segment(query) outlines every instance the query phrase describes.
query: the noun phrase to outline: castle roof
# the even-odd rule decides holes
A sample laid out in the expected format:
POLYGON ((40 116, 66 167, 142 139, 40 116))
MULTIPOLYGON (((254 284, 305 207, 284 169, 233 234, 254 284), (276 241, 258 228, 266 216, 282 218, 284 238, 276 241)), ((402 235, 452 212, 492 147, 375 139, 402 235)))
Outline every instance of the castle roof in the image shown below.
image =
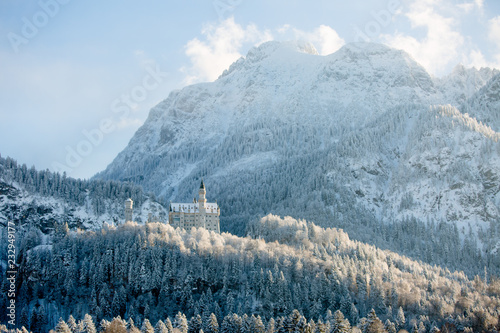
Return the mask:
MULTIPOLYGON (((196 203, 172 203, 170 204, 172 212, 194 213, 199 213, 199 205, 196 203)), ((216 203, 206 203, 205 206, 205 213, 216 213, 218 208, 218 204, 216 203)))
POLYGON ((205 189, 205 185, 204 184, 203 179, 201 180, 200 189, 205 189))

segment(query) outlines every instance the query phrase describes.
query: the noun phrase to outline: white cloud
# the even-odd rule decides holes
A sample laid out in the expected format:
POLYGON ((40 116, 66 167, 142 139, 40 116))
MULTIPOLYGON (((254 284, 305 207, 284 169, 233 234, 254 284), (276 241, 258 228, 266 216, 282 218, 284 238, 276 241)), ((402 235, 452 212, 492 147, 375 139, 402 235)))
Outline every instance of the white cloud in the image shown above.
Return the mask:
POLYGON ((488 39, 493 45, 490 56, 491 60, 486 59, 486 58, 482 51, 476 48, 471 50, 468 55, 464 57, 464 61, 463 61, 466 65, 473 66, 477 68, 485 67, 496 68, 500 68, 500 15, 489 20, 487 24, 487 35, 488 39))
POLYGON ((413 29, 425 28, 426 32, 424 37, 418 39, 408 34, 401 33, 397 33, 393 35, 383 35, 382 40, 390 46, 405 50, 410 54, 429 71, 434 74, 443 74, 447 71, 449 66, 458 62, 459 56, 458 49, 461 48, 464 42, 464 38, 455 28, 457 23, 454 17, 446 17, 437 12, 441 1, 433 0, 417 0, 410 6, 409 11, 404 14, 409 20, 413 29))
POLYGON ((500 16, 497 16, 489 21, 488 28, 489 29, 488 36, 491 42, 495 43, 496 47, 500 50, 500 16))
MULTIPOLYGON (((325 25, 321 25, 312 32, 307 32, 297 29, 293 29, 294 37, 296 39, 302 39, 310 42, 314 44, 318 50, 319 54, 323 55, 327 55, 333 53, 345 44, 345 42, 337 33, 334 29, 329 26, 325 25)), ((278 30, 281 34, 287 31, 290 26, 284 26, 282 29, 278 30)))
POLYGON ((204 27, 202 34, 206 37, 203 41, 197 38, 191 40, 185 45, 186 53, 192 63, 191 67, 181 69, 186 73, 185 84, 190 84, 203 81, 213 81, 233 62, 241 57, 240 50, 245 43, 251 43, 255 45, 272 39, 272 34, 268 31, 260 31, 255 24, 251 24, 244 28, 240 25, 234 22, 234 18, 229 18, 218 24, 210 24, 204 27))
POLYGON ((481 11, 483 10, 484 0, 473 0, 473 1, 460 4, 456 5, 459 6, 457 7, 461 9, 466 13, 468 13, 474 10, 475 9, 477 9, 481 11))
POLYGON ((488 37, 490 41, 494 44, 494 48, 496 53, 493 56, 494 59, 492 63, 488 64, 492 67, 500 68, 500 16, 497 16, 488 21, 488 37))

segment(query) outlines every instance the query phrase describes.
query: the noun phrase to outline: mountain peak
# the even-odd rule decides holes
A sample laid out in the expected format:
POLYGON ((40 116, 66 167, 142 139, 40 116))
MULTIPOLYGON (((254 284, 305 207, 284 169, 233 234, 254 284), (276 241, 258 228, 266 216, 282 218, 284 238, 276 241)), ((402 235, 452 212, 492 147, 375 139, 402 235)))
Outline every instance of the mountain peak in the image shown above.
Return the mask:
POLYGON ((367 53, 371 54, 376 53, 383 53, 393 51, 395 50, 383 44, 371 42, 354 42, 346 44, 339 49, 341 50, 348 50, 352 52, 361 53, 367 53))
POLYGON ((337 51, 329 56, 338 59, 343 59, 354 62, 361 61, 369 61, 373 59, 385 60, 384 63, 390 67, 394 66, 394 59, 401 63, 415 67, 421 67, 409 54, 402 50, 392 48, 382 44, 369 42, 355 42, 346 44, 337 51))
POLYGON ((293 40, 289 41, 271 41, 265 42, 249 50, 246 57, 247 59, 254 56, 254 54, 260 54, 269 56, 279 50, 284 50, 294 52, 304 53, 314 55, 320 55, 314 46, 314 45, 309 42, 302 40, 293 40))
POLYGON ((284 59, 289 59, 298 54, 315 55, 319 55, 314 45, 308 42, 300 40, 294 40, 292 41, 269 41, 261 44, 250 49, 245 57, 242 57, 235 62, 226 70, 221 74, 219 78, 224 77, 237 70, 250 67, 255 64, 261 63, 263 61, 270 58, 277 58, 279 63, 284 59))

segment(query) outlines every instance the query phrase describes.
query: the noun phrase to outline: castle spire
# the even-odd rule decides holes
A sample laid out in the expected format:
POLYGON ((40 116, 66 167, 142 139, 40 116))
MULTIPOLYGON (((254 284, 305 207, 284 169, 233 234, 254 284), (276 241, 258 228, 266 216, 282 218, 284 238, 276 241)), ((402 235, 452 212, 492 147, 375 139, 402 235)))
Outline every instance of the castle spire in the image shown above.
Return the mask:
POLYGON ((205 199, 206 191, 205 186, 203 180, 202 178, 199 191, 199 200, 198 198, 200 212, 205 209, 206 197, 205 199))

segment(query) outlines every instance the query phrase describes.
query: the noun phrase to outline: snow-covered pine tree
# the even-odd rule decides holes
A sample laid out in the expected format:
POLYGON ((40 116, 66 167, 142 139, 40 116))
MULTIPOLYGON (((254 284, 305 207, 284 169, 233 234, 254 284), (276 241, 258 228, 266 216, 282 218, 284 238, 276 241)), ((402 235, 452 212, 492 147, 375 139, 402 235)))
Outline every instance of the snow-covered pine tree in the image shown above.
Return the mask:
POLYGON ((180 312, 179 311, 175 317, 173 325, 176 330, 177 328, 180 332, 181 333, 187 333, 188 331, 188 323, 186 317, 183 313, 180 312))
POLYGON ((71 329, 69 327, 65 321, 61 318, 60 318, 55 328, 55 332, 58 333, 72 333, 71 329))
POLYGON ((170 332, 166 325, 165 324, 162 320, 158 320, 158 321, 155 326, 154 331, 154 333, 168 333, 170 332))
POLYGON ((334 314, 332 323, 331 324, 331 333, 348 333, 351 329, 349 321, 344 317, 343 313, 339 310, 337 310, 334 314))

